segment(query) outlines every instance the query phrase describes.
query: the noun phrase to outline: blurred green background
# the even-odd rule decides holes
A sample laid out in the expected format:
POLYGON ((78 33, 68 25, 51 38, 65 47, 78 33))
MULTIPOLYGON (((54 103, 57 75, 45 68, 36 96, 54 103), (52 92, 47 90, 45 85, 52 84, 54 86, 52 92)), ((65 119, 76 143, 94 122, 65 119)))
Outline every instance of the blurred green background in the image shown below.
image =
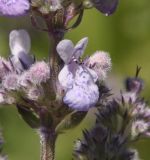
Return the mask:
MULTIPOLYGON (((86 10, 81 25, 76 29, 66 35, 66 38, 69 38, 76 42, 85 36, 89 37, 89 44, 86 51, 87 55, 91 54, 97 50, 101 50, 108 51, 112 58, 113 66, 111 74, 108 77, 108 84, 117 94, 123 87, 123 81, 125 77, 133 75, 135 72, 136 65, 143 67, 140 76, 145 80, 145 89, 143 94, 148 101, 150 98, 150 4, 149 0, 121 0, 116 13, 108 18, 94 9, 90 10, 86 10)), ((10 160, 39 160, 40 149, 38 136, 35 131, 29 128, 19 116, 14 106, 10 107, 6 107, 0 108, 0 125, 3 129, 3 133, 5 140, 5 147, 4 151, 8 154, 10 160)), ((47 34, 36 30, 31 26, 29 18, 24 17, 19 19, 0 18, 0 56, 6 56, 9 54, 8 39, 9 32, 13 29, 24 28, 28 30, 32 39, 32 52, 39 58, 47 57, 49 43, 47 34)), ((76 138, 80 138, 82 134, 82 129, 88 128, 92 125, 94 118, 91 112, 83 123, 78 127, 68 131, 64 134, 59 136, 56 146, 56 160, 71 160, 73 144, 76 138)), ((141 159, 146 160, 150 159, 149 153, 150 143, 149 139, 138 142, 135 147, 139 149, 141 159)))

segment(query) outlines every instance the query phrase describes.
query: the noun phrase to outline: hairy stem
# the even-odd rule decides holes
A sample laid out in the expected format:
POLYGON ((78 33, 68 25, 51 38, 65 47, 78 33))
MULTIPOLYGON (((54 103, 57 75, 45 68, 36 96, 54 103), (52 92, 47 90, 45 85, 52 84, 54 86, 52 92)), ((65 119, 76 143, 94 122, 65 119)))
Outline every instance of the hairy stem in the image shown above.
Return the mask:
POLYGON ((52 136, 51 132, 50 134, 47 134, 41 133, 40 136, 41 152, 41 160, 55 160, 55 144, 57 136, 54 134, 52 136))

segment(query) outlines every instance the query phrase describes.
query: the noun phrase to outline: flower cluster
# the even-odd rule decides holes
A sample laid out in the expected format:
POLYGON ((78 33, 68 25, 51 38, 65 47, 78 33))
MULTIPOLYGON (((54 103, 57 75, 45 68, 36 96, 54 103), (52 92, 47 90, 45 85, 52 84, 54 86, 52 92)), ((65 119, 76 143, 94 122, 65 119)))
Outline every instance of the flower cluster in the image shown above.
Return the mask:
MULTIPOLYGON (((84 140, 78 140, 75 145, 75 156, 77 160, 86 159, 94 160, 95 159, 107 159, 130 160, 139 160, 138 152, 136 150, 129 148, 132 143, 142 138, 150 137, 150 109, 147 105, 145 101, 141 99, 139 94, 143 87, 143 81, 138 77, 138 73, 136 76, 132 78, 127 78, 126 83, 126 92, 121 94, 121 98, 117 98, 107 102, 107 104, 99 106, 96 122, 94 127, 89 131, 86 130, 83 132, 84 136, 84 140)), ((137 68, 137 72, 139 72, 139 68, 137 68)))
POLYGON ((82 38, 74 47, 72 41, 66 39, 59 42, 56 49, 60 57, 63 61, 64 65, 56 75, 52 73, 54 73, 53 66, 50 68, 50 64, 44 61, 37 61, 34 56, 30 54, 31 46, 31 42, 29 34, 24 30, 14 30, 10 32, 9 39, 9 43, 11 54, 8 60, 0 58, 0 104, 15 104, 19 112, 22 116, 25 121, 33 128, 39 128, 43 131, 43 126, 47 126, 52 125, 53 121, 55 128, 61 121, 65 116, 67 120, 62 122, 62 124, 57 127, 59 133, 63 125, 66 129, 66 124, 70 126, 74 124, 79 124, 80 122, 85 116, 87 112, 91 107, 95 107, 97 103, 102 96, 103 89, 101 87, 101 83, 106 77, 107 73, 111 68, 111 60, 108 54, 102 51, 97 51, 94 55, 84 59, 83 60, 82 56, 86 48, 88 42, 88 38, 82 38), (77 121, 72 117, 78 117, 78 121, 77 121))

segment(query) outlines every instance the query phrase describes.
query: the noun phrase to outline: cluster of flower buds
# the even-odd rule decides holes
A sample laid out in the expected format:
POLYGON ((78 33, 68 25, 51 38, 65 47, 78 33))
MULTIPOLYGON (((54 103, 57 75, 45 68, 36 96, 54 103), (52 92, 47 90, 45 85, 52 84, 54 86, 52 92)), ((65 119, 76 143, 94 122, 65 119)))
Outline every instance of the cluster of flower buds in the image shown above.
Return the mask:
POLYGON ((138 76, 139 70, 138 66, 137 68, 136 76, 132 78, 127 78, 126 83, 126 92, 121 94, 121 98, 117 98, 107 102, 107 104, 99 106, 96 122, 94 127, 89 131, 86 130, 83 132, 84 138, 83 140, 78 140, 75 145, 75 156, 77 160, 88 159, 92 160, 97 159, 108 159, 131 160, 139 160, 138 152, 136 150, 128 148, 134 142, 142 138, 150 137, 150 109, 147 105, 145 101, 139 95, 143 87, 143 82, 138 76))

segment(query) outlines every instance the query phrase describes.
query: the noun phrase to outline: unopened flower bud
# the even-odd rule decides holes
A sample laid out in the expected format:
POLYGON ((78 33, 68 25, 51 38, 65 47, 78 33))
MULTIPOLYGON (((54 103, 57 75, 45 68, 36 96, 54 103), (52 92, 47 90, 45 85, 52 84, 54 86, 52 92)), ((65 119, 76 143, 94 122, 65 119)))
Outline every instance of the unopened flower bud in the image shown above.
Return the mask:
POLYGON ((97 73, 99 81, 100 80, 104 80, 106 78, 108 70, 109 72, 110 70, 112 65, 111 63, 111 59, 108 53, 102 51, 98 51, 96 52, 91 56, 90 56, 88 61, 86 65, 88 65, 88 67, 92 69, 97 73))
POLYGON ((127 78, 126 81, 126 87, 127 91, 136 93, 140 93, 143 88, 143 82, 140 78, 134 77, 136 78, 127 78))
POLYGON ((50 77, 50 69, 49 65, 45 62, 43 61, 39 61, 41 62, 35 62, 37 63, 33 64, 29 70, 29 78, 31 79, 29 79, 33 84, 38 85, 43 82, 46 82, 50 77))

